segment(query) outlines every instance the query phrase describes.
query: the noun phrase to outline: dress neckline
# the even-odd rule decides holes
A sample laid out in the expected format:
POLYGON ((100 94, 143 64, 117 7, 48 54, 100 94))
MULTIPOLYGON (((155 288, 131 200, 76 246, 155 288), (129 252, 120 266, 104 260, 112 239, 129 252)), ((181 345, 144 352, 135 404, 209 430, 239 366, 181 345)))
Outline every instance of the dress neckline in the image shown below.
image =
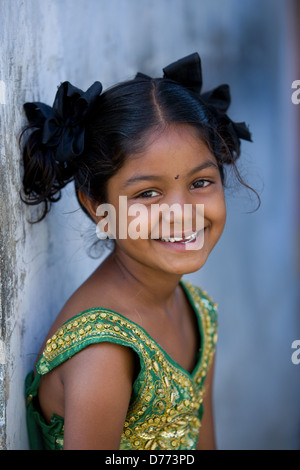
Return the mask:
MULTIPOLYGON (((108 312, 119 317, 124 321, 130 324, 135 328, 141 330, 143 333, 155 346, 163 355, 168 362, 174 367, 180 370, 190 381, 194 380, 197 373, 202 368, 203 358, 203 353, 205 346, 205 336, 203 330, 203 314, 201 306, 200 304, 198 308, 195 304, 195 300, 188 286, 189 282, 185 283, 182 279, 179 283, 191 306, 196 316, 200 340, 200 345, 196 356, 194 368, 191 372, 185 369, 167 353, 167 352, 144 328, 134 321, 119 313, 111 309, 102 307, 96 307, 90 308, 79 313, 70 318, 62 324, 58 331, 65 326, 80 317, 96 311, 108 312)), ((40 361, 43 357, 42 353, 36 364, 36 371, 40 361)))

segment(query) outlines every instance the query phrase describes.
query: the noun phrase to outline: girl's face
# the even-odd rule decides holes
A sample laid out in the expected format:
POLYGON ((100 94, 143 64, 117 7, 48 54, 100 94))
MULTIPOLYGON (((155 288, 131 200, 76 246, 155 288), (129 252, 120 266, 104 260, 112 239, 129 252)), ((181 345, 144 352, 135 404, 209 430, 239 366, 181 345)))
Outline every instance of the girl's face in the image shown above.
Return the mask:
POLYGON ((171 125, 163 132, 150 135, 144 150, 141 154, 129 156, 123 166, 108 182, 107 191, 107 202, 116 209, 116 252, 128 261, 142 265, 156 271, 180 275, 196 271, 201 268, 220 237, 224 228, 226 216, 226 209, 222 182, 216 160, 204 142, 200 140, 196 130, 191 125, 171 125), (204 204, 204 217, 198 217, 201 213, 204 204), (175 212, 167 209, 177 208, 175 212), (156 209, 165 208, 162 212, 156 209), (124 226, 127 232, 125 237, 124 226))

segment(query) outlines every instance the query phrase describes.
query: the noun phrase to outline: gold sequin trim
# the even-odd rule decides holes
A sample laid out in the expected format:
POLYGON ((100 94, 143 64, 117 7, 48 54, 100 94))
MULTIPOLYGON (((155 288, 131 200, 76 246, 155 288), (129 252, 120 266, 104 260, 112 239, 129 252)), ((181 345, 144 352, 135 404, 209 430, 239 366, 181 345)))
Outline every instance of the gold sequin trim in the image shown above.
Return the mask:
POLYGON ((133 386, 133 391, 121 439, 121 449, 191 449, 195 448, 201 423, 201 406, 203 402, 204 390, 203 383, 213 356, 217 339, 217 329, 216 306, 206 294, 188 283, 184 283, 191 296, 201 324, 201 337, 202 341, 199 359, 196 367, 192 374, 185 371, 168 356, 164 351, 141 327, 117 313, 104 309, 92 309, 84 312, 63 325, 47 342, 44 352, 39 364, 40 373, 46 373, 66 358, 77 352, 87 345, 99 341, 111 341, 131 347, 140 355, 142 368, 133 386))

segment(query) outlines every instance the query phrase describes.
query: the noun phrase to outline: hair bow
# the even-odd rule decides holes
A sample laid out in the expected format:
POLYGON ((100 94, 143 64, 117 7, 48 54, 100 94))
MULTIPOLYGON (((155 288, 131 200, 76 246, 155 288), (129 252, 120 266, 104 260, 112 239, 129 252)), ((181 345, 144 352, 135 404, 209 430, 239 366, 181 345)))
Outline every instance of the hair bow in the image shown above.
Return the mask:
MULTIPOLYGON (((198 94, 202 102, 215 114, 217 113, 222 123, 226 126, 228 131, 236 138, 239 143, 239 139, 251 141, 251 135, 248 128, 244 122, 235 123, 227 116, 226 112, 231 102, 230 89, 227 84, 223 84, 210 91, 201 94, 202 84, 203 84, 202 75, 201 59, 198 53, 194 53, 172 63, 163 69, 163 77, 174 81, 198 94)), ((142 77, 151 79, 152 78, 144 74, 138 73, 136 77, 142 77)))
POLYGON ((68 82, 63 82, 58 89, 52 107, 40 102, 26 103, 24 105, 25 113, 30 124, 34 126, 43 128, 42 143, 50 147, 55 148, 55 155, 56 161, 61 162, 69 161, 83 153, 84 147, 84 136, 85 130, 84 125, 84 121, 102 90, 102 86, 100 82, 96 82, 85 92, 75 87, 68 82))

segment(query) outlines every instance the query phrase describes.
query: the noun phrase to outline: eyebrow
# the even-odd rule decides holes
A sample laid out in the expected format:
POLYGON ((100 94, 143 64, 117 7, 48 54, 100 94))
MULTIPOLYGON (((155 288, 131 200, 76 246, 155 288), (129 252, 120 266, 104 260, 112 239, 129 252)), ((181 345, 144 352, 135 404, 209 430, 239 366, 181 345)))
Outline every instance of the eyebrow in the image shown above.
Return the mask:
MULTIPOLYGON (((163 179, 162 175, 157 175, 153 174, 155 175, 139 175, 133 176, 126 181, 122 186, 123 188, 131 185, 137 182, 142 181, 151 181, 155 180, 158 181, 163 179)), ((195 173, 207 168, 212 167, 218 170, 219 170, 217 164, 212 161, 209 160, 191 170, 187 175, 189 177, 195 173)))
POLYGON ((214 162, 210 160, 207 160, 207 161, 193 169, 189 172, 187 176, 191 176, 195 173, 207 168, 211 168, 210 167, 214 168, 219 171, 218 165, 214 162))

